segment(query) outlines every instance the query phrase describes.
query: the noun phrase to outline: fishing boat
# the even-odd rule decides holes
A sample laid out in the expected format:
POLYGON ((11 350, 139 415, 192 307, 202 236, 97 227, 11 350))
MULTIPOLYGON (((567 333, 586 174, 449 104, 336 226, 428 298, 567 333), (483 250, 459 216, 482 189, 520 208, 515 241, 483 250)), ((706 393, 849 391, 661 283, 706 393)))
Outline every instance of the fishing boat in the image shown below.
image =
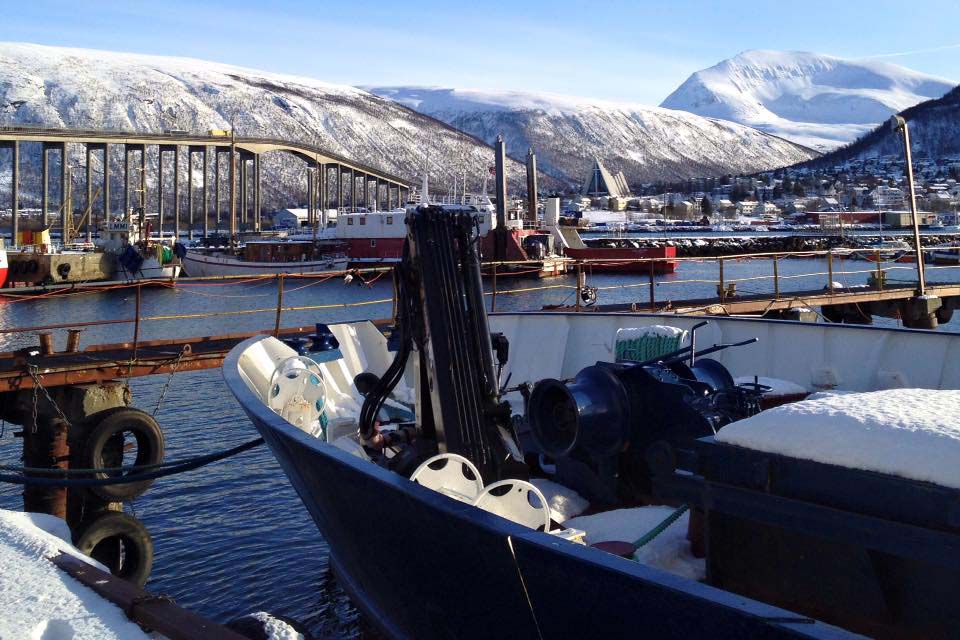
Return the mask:
POLYGON ((960 618, 953 601, 960 582, 960 529, 953 508, 960 498, 960 440, 957 436, 960 336, 948 333, 736 318, 700 319, 656 314, 485 313, 470 216, 448 216, 425 208, 409 219, 408 258, 396 269, 397 315, 389 340, 370 321, 317 327, 312 346, 267 336, 252 337, 231 351, 222 368, 227 386, 266 441, 329 545, 331 565, 352 600, 388 638, 581 638, 585 637, 742 638, 954 637, 960 618), (446 233, 456 238, 448 250, 437 250, 433 241, 446 233))
POLYGON ((960 244, 956 243, 949 243, 947 244, 930 247, 924 252, 929 254, 933 263, 939 265, 956 265, 960 264, 960 244))
POLYGON ((887 262, 910 263, 916 262, 915 256, 909 252, 913 250, 907 242, 900 240, 885 240, 881 239, 864 246, 851 254, 851 258, 873 262, 877 262, 878 258, 882 262, 887 262))
POLYGON ((0 289, 5 285, 7 279, 8 271, 7 252, 2 240, 0 240, 0 289))
POLYGON ((246 241, 235 248, 227 246, 213 247, 193 247, 186 250, 183 260, 185 272, 192 277, 268 275, 273 274, 311 274, 344 271, 349 264, 343 243, 332 240, 317 240, 307 237, 291 236, 253 239, 246 241))
POLYGON ((182 249, 172 238, 156 238, 151 236, 149 223, 142 220, 131 222, 129 217, 118 216, 110 218, 102 227, 96 242, 89 243, 73 241, 64 246, 54 245, 48 228, 23 230, 18 233, 17 244, 9 253, 10 266, 8 284, 44 285, 117 280, 131 281, 175 278, 180 274, 182 249))
POLYGON ((576 260, 587 260, 592 261, 589 267, 593 272, 622 273, 650 273, 661 274, 674 273, 680 264, 676 257, 676 248, 671 246, 653 247, 643 247, 637 239, 622 237, 582 238, 576 227, 563 225, 548 227, 552 230, 558 245, 562 247, 566 257, 576 260))

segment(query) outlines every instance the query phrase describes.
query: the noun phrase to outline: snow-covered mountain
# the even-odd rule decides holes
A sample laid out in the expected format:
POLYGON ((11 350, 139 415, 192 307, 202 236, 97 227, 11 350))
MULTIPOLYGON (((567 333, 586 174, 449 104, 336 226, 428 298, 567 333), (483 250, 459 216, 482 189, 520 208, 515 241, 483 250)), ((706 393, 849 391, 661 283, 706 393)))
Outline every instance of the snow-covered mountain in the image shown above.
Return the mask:
POLYGON ((681 111, 541 93, 469 90, 429 87, 366 87, 370 91, 450 124, 489 143, 500 133, 504 133, 509 154, 519 158, 532 146, 537 152, 539 169, 571 184, 579 184, 592 165, 594 156, 600 157, 609 168, 623 171, 631 183, 757 171, 801 161, 816 155, 803 147, 739 124, 707 118, 681 111))
POLYGON ((828 150, 849 142, 866 133, 893 114, 925 100, 940 97, 957 84, 948 80, 924 74, 896 65, 875 61, 851 60, 813 53, 753 50, 745 52, 693 74, 661 103, 661 107, 685 110, 705 116, 726 119, 752 126, 820 150, 828 150))
MULTIPOLYGON (((924 102, 905 110, 899 114, 908 120, 912 151, 915 158, 939 159, 949 157, 960 158, 960 85, 942 97, 924 102)), ((848 160, 890 155, 902 157, 903 149, 901 134, 891 130, 889 124, 885 123, 851 144, 823 156, 809 163, 810 166, 828 168, 848 160)))
MULTIPOLYGON (((439 190, 464 173, 475 182, 467 187, 476 190, 494 160, 491 147, 440 122, 362 90, 307 78, 280 75, 197 60, 0 42, 0 125, 36 125, 54 127, 103 128, 157 132, 174 129, 200 132, 234 127, 240 135, 272 137, 313 143, 419 183, 425 154, 429 155, 431 180, 439 190)), ((305 164, 286 154, 267 154, 263 160, 265 206, 284 206, 305 201, 305 164)), ((511 184, 521 187, 524 168, 510 160, 511 184)), ((27 174, 23 191, 31 193, 36 180, 27 174)))

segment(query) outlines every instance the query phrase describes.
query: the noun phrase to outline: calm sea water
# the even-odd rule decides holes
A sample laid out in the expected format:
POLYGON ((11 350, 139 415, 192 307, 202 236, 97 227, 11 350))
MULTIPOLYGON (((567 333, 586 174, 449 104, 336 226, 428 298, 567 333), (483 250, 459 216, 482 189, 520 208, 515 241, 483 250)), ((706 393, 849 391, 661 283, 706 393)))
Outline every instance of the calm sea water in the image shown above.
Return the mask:
MULTIPOLYGON (((173 597, 179 604, 219 622, 262 609, 299 620, 318 637, 341 638, 369 637, 372 633, 329 572, 327 546, 268 450, 262 447, 201 470, 163 479, 125 509, 145 523, 155 541, 155 563, 147 589, 173 597)), ((257 437, 254 428, 237 407, 217 370, 177 374, 156 417, 165 429, 168 461, 223 449, 257 437)), ((226 286, 208 285, 143 291, 142 315, 200 314, 226 310, 268 310, 243 316, 144 321, 141 339, 218 334, 272 328, 277 292, 274 282, 260 282, 226 286)), ((97 294, 0 303, 0 328, 132 317, 135 297, 128 289, 97 294)), ((336 280, 320 283, 293 280, 286 284, 285 306, 334 305, 391 298, 391 285, 387 275, 368 288, 336 280)), ((657 276, 657 300, 709 296, 715 286, 709 282, 680 283, 684 280, 716 280, 715 264, 685 261, 676 275, 657 276)), ((388 317, 391 310, 390 302, 354 307, 342 306, 284 313, 283 326, 388 317)), ((599 303, 646 301, 649 295, 645 278, 617 275, 590 275, 588 284, 599 287, 599 303)), ((825 260, 791 259, 779 263, 782 291, 822 288, 827 282, 826 275, 793 277, 803 273, 828 271, 825 260)), ((498 311, 530 309, 573 301, 573 288, 553 288, 520 294, 501 293, 496 301, 498 311)), ((166 376, 131 379, 134 405, 153 412, 166 376)), ((133 334, 130 324, 89 327, 83 334, 82 344, 128 341, 133 334)), ((764 259, 729 263, 724 267, 727 282, 772 274, 772 263, 764 259)), ((834 280, 849 285, 864 283, 867 275, 841 272, 871 270, 870 262, 836 261, 834 280)), ((541 280, 500 278, 500 290, 544 286, 573 287, 573 276, 541 280)), ((7 424, 0 439, 0 460, 15 464, 20 458, 20 444, 7 424)), ((0 484, 0 508, 20 509, 22 505, 19 488, 0 484)), ((35 336, 0 335, 0 352, 37 343, 35 336)), ((772 280, 751 280, 737 285, 742 292, 772 291, 772 280)), ((930 281, 960 279, 960 269, 930 270, 930 281)), ((888 277, 911 279, 911 264, 888 277)), ((877 324, 895 327, 895 320, 877 319, 877 324)), ((960 316, 944 328, 957 331, 960 316)), ((65 337, 58 332, 57 347, 62 349, 65 337)))

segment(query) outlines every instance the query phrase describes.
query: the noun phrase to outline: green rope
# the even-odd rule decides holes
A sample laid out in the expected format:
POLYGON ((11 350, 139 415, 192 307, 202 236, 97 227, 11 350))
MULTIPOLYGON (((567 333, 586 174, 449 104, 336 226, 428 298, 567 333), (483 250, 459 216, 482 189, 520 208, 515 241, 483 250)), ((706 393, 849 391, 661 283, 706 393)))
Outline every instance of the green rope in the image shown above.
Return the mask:
POLYGON ((669 527, 687 511, 689 507, 686 505, 682 505, 661 522, 633 543, 634 547, 638 549, 644 546, 653 540, 669 527))

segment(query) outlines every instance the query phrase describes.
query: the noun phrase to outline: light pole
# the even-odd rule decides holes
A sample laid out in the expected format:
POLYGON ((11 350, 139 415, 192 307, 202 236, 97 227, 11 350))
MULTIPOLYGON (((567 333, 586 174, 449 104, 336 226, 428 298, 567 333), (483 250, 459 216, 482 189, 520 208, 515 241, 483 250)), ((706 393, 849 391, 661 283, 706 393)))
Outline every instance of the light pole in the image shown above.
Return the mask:
POLYGON ((914 246, 916 253, 916 260, 918 280, 918 288, 917 292, 919 296, 926 296, 925 278, 918 216, 917 212, 910 140, 907 122, 901 116, 895 115, 890 120, 890 126, 893 131, 899 130, 902 134, 902 138, 904 146, 907 177, 909 192, 909 200, 912 219, 914 246))

